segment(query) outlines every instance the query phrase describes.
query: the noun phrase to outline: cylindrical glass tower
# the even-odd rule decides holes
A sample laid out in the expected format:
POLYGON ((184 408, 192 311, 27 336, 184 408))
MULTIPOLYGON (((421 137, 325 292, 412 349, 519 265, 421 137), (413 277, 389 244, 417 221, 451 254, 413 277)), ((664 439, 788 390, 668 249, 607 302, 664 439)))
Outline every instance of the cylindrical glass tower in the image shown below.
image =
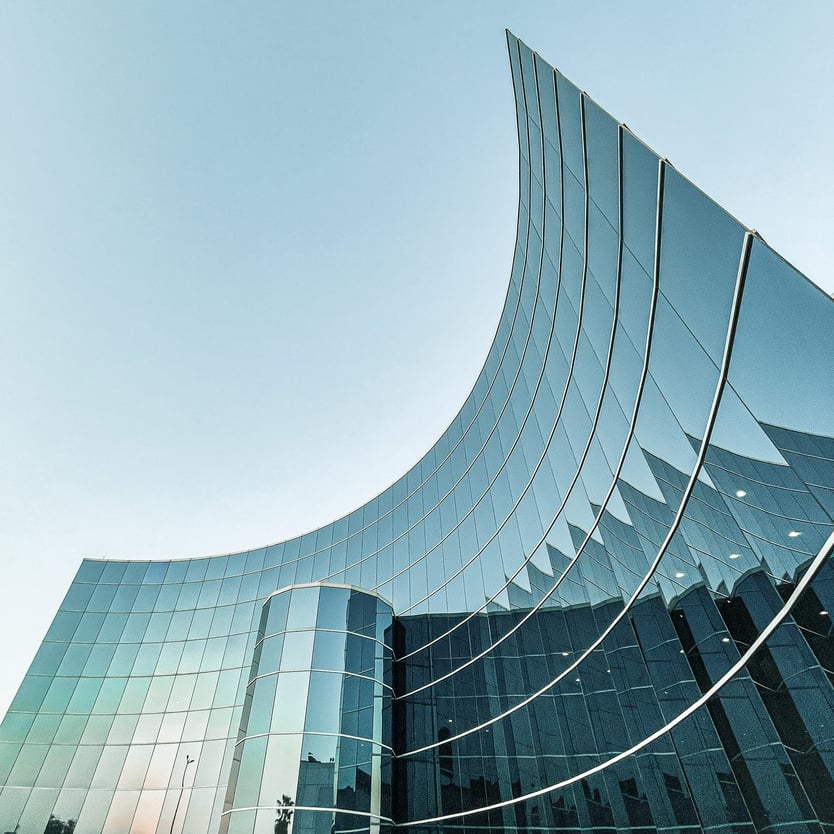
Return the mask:
POLYGON ((348 586, 317 583, 291 586, 273 593, 264 603, 221 829, 222 834, 333 834, 337 832, 386 832, 391 826, 391 743, 390 739, 392 607, 375 594, 348 586))

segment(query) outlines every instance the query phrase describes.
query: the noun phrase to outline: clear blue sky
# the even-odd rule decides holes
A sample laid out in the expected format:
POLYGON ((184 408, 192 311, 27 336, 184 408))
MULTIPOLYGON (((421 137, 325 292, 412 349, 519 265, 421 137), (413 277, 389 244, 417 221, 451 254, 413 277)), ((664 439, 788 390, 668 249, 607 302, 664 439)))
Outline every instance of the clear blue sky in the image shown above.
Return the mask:
POLYGON ((210 554, 259 546, 319 525, 353 508, 391 482, 431 445, 459 407, 485 356, 503 301, 513 247, 517 192, 515 123, 504 31, 507 26, 830 293, 834 288, 832 113, 834 3, 488 2, 175 3, 17 2, 0 4, 0 350, 0 472, 0 577, 6 602, 0 620, 5 640, 0 712, 4 712, 82 557, 160 558, 210 554))

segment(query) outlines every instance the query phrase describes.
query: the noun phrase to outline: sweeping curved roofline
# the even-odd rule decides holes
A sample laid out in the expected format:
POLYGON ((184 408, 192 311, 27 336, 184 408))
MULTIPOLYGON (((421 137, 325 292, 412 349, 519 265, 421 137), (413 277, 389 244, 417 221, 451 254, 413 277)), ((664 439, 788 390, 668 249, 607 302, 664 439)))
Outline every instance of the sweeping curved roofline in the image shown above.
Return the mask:
MULTIPOLYGON (((207 554, 198 554, 187 556, 154 558, 150 561, 171 562, 183 562, 226 557, 292 543, 339 523, 378 500, 417 469, 426 458, 438 447, 462 413, 469 399, 473 394, 479 378, 483 374, 491 352, 495 348, 499 330, 497 326, 480 369, 462 404, 449 423, 416 462, 371 497, 332 519, 286 538, 281 538, 253 546, 207 554)), ((514 256, 511 274, 514 270, 522 231, 519 225, 522 206, 521 181, 524 162, 521 152, 520 122, 517 122, 517 133, 519 172, 519 192, 517 208, 517 231, 514 246, 514 256)), ((799 270, 781 254, 771 248, 755 229, 750 230, 775 255, 811 286, 827 298, 834 299, 834 293, 829 295, 810 278, 799 270)), ((658 153, 623 122, 618 123, 635 140, 653 154, 663 159, 666 165, 677 170, 672 162, 658 153)), ((85 556, 82 561, 103 562, 143 562, 149 560, 141 558, 128 559, 119 557, 107 557, 85 556)), ((736 222, 747 228, 740 220, 720 206, 705 192, 689 179, 684 177, 687 183, 736 222)), ((514 41, 528 48, 510 29, 506 28, 505 33, 510 51, 514 41)), ((507 311, 511 286, 508 285, 499 317, 499 323, 507 311)), ((580 94, 596 106, 612 120, 617 120, 583 90, 580 94)), ((519 90, 515 89, 515 95, 517 107, 519 90)), ((533 55, 538 59, 538 52, 532 51, 533 55)), ((560 75, 558 68, 553 70, 560 75)), ((442 463, 435 467, 435 472, 442 463)))
MULTIPOLYGON (((465 397, 463 403, 450 422, 417 461, 378 492, 366 500, 332 519, 286 538, 278 539, 252 547, 214 553, 180 557, 162 557, 153 561, 178 562, 221 557, 258 550, 291 542, 330 526, 346 518, 365 507, 391 489, 417 467, 439 444, 454 422, 461 414, 468 398, 473 394, 474 382, 465 397)), ((130 559, 88 556, 83 559, 90 561, 148 561, 142 558, 130 559)), ((476 379, 483 373, 490 352, 494 346, 498 328, 493 336, 476 379)), ((504 311, 510 290, 508 285, 502 305, 500 318, 504 311)), ((516 37, 509 29, 504 30, 509 39, 516 37)), ((517 213, 521 211, 521 199, 519 194, 517 213)), ((518 228, 514 249, 518 246, 518 228)), ((519 167, 523 163, 519 155, 519 167)))

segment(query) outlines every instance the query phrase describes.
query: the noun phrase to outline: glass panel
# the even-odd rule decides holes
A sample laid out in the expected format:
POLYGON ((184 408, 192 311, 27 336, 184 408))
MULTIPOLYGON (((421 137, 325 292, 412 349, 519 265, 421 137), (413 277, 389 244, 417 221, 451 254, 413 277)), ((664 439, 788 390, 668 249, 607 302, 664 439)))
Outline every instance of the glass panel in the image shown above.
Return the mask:
POLYGON ((763 422, 822 435, 834 436, 834 410, 830 407, 832 392, 831 358, 834 354, 834 305, 821 290, 808 282, 789 265, 757 239, 752 248, 730 372, 731 383, 752 413, 763 422), (801 396, 802 408, 797 407, 797 396, 801 396))
POLYGON ((287 630, 310 628, 315 627, 318 608, 318 594, 319 590, 316 586, 308 588, 297 588, 292 590, 287 625, 287 630))
POLYGON ((345 648, 346 634, 342 632, 316 632, 312 660, 312 668, 319 669, 330 669, 342 672, 346 667, 345 648))
POLYGON ((309 669, 311 665, 314 631, 304 631, 302 632, 287 632, 284 637, 284 644, 281 659, 281 669, 309 669))
POLYGON ((309 672, 282 672, 278 677, 275 702, 271 726, 273 732, 297 732, 302 729, 306 710, 307 694, 309 683, 309 672))

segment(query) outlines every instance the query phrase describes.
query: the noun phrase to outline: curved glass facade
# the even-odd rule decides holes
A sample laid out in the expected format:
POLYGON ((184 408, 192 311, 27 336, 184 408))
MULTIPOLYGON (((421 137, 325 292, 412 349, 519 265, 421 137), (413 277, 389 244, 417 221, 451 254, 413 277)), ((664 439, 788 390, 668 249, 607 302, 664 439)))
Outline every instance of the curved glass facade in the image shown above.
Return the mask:
POLYGON ((0 830, 29 834, 363 832, 602 831, 834 832, 834 565, 834 302, 534 53, 508 34, 520 149, 517 243, 505 306, 485 364, 455 420, 422 460, 379 496, 343 518, 295 539, 245 553, 174 562, 84 561, 0 729, 0 830))
POLYGON ((393 611, 389 605, 371 593, 343 586, 310 584, 277 591, 264 603, 220 834, 270 830, 312 834, 369 830, 371 822, 391 823, 392 640, 393 611))

